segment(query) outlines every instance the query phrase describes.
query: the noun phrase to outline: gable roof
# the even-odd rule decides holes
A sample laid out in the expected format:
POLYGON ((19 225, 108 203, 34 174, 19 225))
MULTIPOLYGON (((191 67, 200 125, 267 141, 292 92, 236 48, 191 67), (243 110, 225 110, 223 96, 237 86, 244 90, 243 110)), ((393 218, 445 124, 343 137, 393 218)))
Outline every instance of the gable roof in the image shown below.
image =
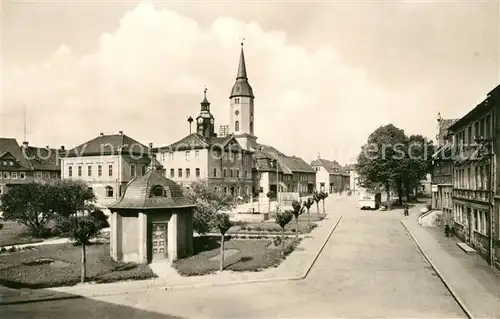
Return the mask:
POLYGON ((0 138, 0 153, 4 154, 1 156, 5 156, 8 152, 9 153, 15 158, 17 163, 22 167, 26 169, 32 169, 31 165, 24 154, 21 148, 17 142, 16 139, 12 138, 0 138))
POLYGON ((29 162, 34 170, 39 170, 60 171, 60 165, 59 154, 60 150, 48 148, 42 148, 29 146, 27 147, 23 147, 23 151, 26 155, 29 162))
POLYGON ((112 135, 101 135, 87 142, 67 151, 65 155, 69 157, 99 155, 111 155, 118 154, 121 150, 121 154, 133 154, 138 155, 143 154, 145 155, 149 153, 149 148, 143 144, 135 140, 124 134, 116 134, 112 135))
POLYGON ((278 160, 278 170, 284 174, 293 174, 294 172, 301 173, 315 173, 315 170, 301 158, 294 156, 288 156, 271 146, 262 144, 257 144, 256 150, 253 157, 258 169, 264 171, 273 171, 277 168, 271 164, 273 161, 278 160))
POLYGON ((325 159, 319 158, 311 162, 311 166, 321 166, 325 168, 329 174, 342 175, 348 175, 348 173, 345 168, 344 168, 336 161, 332 161, 325 159))
POLYGON ((287 166, 287 168, 293 172, 311 173, 315 173, 316 171, 308 164, 301 158, 294 156, 280 156, 279 159, 282 162, 287 166))
POLYGON ((213 148, 229 150, 240 152, 250 152, 243 149, 233 135, 229 135, 225 137, 213 137, 207 138, 200 134, 196 133, 191 133, 193 134, 188 135, 180 140, 167 146, 159 147, 154 150, 166 152, 167 151, 181 151, 201 149, 213 148))

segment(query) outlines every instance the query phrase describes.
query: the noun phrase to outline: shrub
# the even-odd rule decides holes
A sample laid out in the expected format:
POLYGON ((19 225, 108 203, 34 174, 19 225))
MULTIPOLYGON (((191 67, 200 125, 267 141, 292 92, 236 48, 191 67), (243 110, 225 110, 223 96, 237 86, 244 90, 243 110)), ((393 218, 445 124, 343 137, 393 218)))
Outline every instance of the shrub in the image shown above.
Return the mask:
POLYGON ((281 237, 277 236, 276 235, 273 239, 273 242, 274 246, 278 246, 281 245, 281 237))
POLYGON ((3 223, 0 223, 0 231, 3 227, 3 223))
POLYGON ((262 231, 262 228, 258 226, 253 229, 256 231, 262 231))
POLYGON ((8 252, 12 252, 10 253, 15 252, 17 251, 17 250, 15 246, 11 246, 8 250, 8 252))

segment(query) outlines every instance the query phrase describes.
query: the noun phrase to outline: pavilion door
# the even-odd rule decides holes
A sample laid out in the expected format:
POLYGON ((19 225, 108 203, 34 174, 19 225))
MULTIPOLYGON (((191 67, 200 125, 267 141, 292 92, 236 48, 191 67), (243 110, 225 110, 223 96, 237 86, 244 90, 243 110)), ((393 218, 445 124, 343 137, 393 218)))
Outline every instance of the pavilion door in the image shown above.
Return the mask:
POLYGON ((155 260, 165 259, 167 256, 167 223, 162 222, 160 223, 152 223, 152 232, 151 234, 152 238, 151 242, 152 244, 152 259, 155 260))

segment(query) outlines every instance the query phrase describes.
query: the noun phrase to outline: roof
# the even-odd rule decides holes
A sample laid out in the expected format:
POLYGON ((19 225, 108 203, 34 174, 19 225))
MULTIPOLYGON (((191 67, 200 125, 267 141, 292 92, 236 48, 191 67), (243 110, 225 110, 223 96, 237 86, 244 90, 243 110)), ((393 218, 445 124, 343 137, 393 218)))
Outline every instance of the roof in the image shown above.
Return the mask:
POLYGON ((249 83, 246 70, 246 66, 243 48, 243 44, 242 44, 239 63, 237 76, 236 81, 232 88, 231 93, 229 98, 238 97, 242 96, 254 98, 253 90, 249 83))
POLYGON ((441 119, 443 118, 439 119, 439 131, 436 137, 437 137, 438 143, 440 140, 444 140, 444 138, 450 134, 449 128, 459 120, 460 119, 441 119))
POLYGON ((173 181, 165 177, 163 170, 153 169, 148 172, 143 176, 138 177, 129 182, 125 191, 121 198, 117 202, 107 207, 112 211, 116 210, 143 209, 164 209, 187 208, 196 207, 196 205, 184 197, 181 186, 173 181), (161 193, 159 196, 154 194, 153 189, 160 189, 161 193))
POLYGON ((61 150, 49 148, 42 148, 30 146, 22 148, 27 156, 29 162, 34 170, 60 171, 60 162, 59 157, 61 150))
POLYGON ((244 150, 232 134, 225 137, 213 137, 207 138, 200 134, 196 133, 191 133, 193 134, 188 135, 180 140, 170 145, 162 147, 157 148, 158 151, 180 151, 202 149, 212 148, 229 150, 237 152, 249 152, 244 150))
POLYGON ((0 153, 4 156, 8 153, 12 155, 16 160, 18 165, 25 169, 32 169, 32 166, 24 155, 22 149, 14 138, 0 138, 0 153))
POLYGON ((277 169, 272 163, 278 159, 278 170, 284 174, 293 174, 294 172, 311 173, 315 173, 315 170, 302 159, 298 157, 294 156, 288 156, 271 146, 262 144, 257 144, 256 150, 253 156, 257 168, 262 171, 272 171, 277 169))
POLYGON ((332 161, 325 159, 319 158, 311 162, 311 166, 321 166, 325 168, 329 174, 342 175, 348 175, 348 173, 345 168, 340 165, 337 161, 332 161))
POLYGON ((107 135, 103 134, 66 152, 66 156, 71 157, 97 155, 111 155, 120 153, 123 154, 133 154, 137 155, 149 153, 149 148, 143 144, 135 140, 124 134, 120 133, 121 134, 107 135))
POLYGON ((470 111, 464 116, 455 122, 448 128, 450 131, 454 131, 458 129, 467 123, 473 118, 477 115, 487 111, 491 109, 495 104, 499 103, 500 95, 500 85, 497 85, 494 89, 489 92, 486 99, 485 99, 470 111))

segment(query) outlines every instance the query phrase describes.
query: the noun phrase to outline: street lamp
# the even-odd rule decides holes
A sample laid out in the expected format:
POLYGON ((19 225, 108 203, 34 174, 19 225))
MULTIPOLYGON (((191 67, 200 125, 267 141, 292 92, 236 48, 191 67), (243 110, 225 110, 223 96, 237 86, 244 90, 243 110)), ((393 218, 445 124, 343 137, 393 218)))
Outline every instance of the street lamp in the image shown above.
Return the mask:
POLYGON ((490 143, 490 139, 486 139, 482 136, 478 136, 480 137, 475 138, 475 142, 480 146, 479 152, 484 148, 486 148, 486 156, 489 169, 488 172, 488 202, 489 214, 488 218, 489 224, 489 262, 490 266, 494 266, 494 250, 493 231, 494 197, 494 192, 493 169, 493 163, 494 153, 490 143))
POLYGON ((278 160, 277 158, 275 159, 276 165, 276 194, 277 204, 278 206, 280 202, 279 199, 279 167, 278 160))

